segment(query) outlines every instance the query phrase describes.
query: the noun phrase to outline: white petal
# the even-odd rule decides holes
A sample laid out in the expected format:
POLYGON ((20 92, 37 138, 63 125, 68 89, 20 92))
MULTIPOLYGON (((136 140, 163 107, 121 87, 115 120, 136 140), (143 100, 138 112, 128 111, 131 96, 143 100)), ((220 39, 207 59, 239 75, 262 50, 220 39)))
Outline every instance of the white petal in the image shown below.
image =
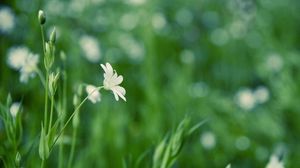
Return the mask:
POLYGON ((115 98, 117 102, 119 99, 117 92, 114 90, 112 90, 115 98))
POLYGON ((88 85, 87 87, 86 85, 86 91, 88 95, 88 99, 93 103, 95 103, 101 101, 100 93, 96 87, 92 85, 88 85))
POLYGON ((115 79, 114 84, 117 85, 121 84, 123 80, 123 76, 121 75, 119 76, 115 79))
POLYGON ((119 86, 114 86, 116 87, 112 88, 112 90, 114 93, 115 95, 115 93, 125 101, 126 101, 126 98, 124 96, 126 93, 125 89, 123 87, 119 86))
POLYGON ((105 66, 106 65, 100 64, 105 73, 107 72, 107 70, 105 66))

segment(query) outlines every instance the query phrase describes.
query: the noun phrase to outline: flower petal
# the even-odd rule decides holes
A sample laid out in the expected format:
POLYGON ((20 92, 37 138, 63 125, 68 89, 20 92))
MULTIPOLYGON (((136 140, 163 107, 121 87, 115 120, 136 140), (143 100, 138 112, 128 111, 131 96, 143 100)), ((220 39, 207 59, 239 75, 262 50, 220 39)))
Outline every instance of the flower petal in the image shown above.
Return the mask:
POLYGON ((87 87, 86 85, 86 91, 88 95, 88 99, 93 103, 97 103, 97 102, 101 101, 101 97, 100 93, 96 87, 92 85, 88 85, 87 87))
POLYGON ((113 93, 116 100, 117 102, 119 99, 117 92, 114 90, 112 90, 113 93))
POLYGON ((125 101, 126 101, 126 98, 123 96, 126 94, 126 90, 122 87, 120 86, 116 86, 112 88, 112 90, 114 93, 115 95, 115 93, 125 101))

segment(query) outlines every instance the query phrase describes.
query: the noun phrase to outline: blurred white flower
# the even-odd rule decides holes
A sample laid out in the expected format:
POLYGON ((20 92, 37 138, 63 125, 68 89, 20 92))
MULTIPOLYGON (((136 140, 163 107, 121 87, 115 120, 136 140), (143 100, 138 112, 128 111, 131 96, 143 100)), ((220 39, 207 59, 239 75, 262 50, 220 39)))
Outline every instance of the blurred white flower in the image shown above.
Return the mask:
POLYGON ((247 110, 252 110, 250 109, 254 108, 256 101, 255 103, 255 98, 251 90, 249 89, 243 89, 239 91, 238 92, 236 95, 236 102, 242 109, 247 110))
POLYGON ((20 110, 21 104, 19 102, 15 102, 11 105, 10 110, 10 112, 13 117, 16 117, 18 113, 20 110))
POLYGON ((0 32, 7 33, 11 32, 15 25, 15 17, 10 8, 6 7, 4 7, 0 9, 0 32))
POLYGON ((91 63, 96 63, 100 60, 101 56, 100 47, 99 49, 99 44, 96 38, 95 38, 91 36, 85 35, 81 37, 79 41, 80 46, 84 53, 84 55, 88 61, 93 62, 91 63))
POLYGON ((202 134, 200 139, 201 143, 202 144, 204 148, 209 149, 211 149, 215 147, 216 143, 215 135, 211 132, 206 132, 202 134))
POLYGON ((145 52, 145 51, 143 43, 140 42, 135 39, 129 34, 121 34, 119 38, 119 43, 120 47, 124 50, 129 57, 137 61, 139 61, 144 58, 145 52))
POLYGON ((271 54, 270 54, 267 59, 266 64, 266 66, 268 70, 273 72, 277 72, 281 70, 283 66, 283 62, 281 56, 275 53, 271 54))
POLYGON ((106 63, 106 65, 101 64, 102 69, 103 67, 104 73, 104 82, 103 80, 104 89, 112 91, 114 95, 116 100, 118 101, 120 96, 125 102, 126 100, 126 98, 124 97, 126 93, 125 89, 122 87, 118 85, 121 84, 123 80, 123 76, 121 75, 118 76, 117 73, 112 67, 109 63, 106 63))
POLYGON ((265 86, 261 86, 257 88, 253 93, 253 94, 255 98, 256 103, 262 104, 263 103, 267 102, 269 99, 269 92, 268 88, 265 87, 265 86))
POLYGON ((133 13, 129 13, 122 15, 122 16, 120 20, 120 26, 124 29, 129 31, 135 28, 137 25, 139 21, 138 15, 137 15, 133 13))
POLYGON ((14 47, 9 50, 8 55, 7 64, 13 69, 17 70, 21 73, 20 77, 20 81, 24 83, 27 83, 29 78, 35 76, 35 74, 37 66, 39 60, 38 55, 32 53, 25 47, 14 47))
POLYGON ((28 49, 28 48, 21 46, 23 47, 13 47, 10 49, 9 49, 7 62, 10 67, 16 70, 17 70, 21 69, 24 64, 27 57, 30 52, 28 49))
POLYGON ((167 22, 164 15, 161 13, 156 13, 152 16, 152 20, 151 22, 153 27, 157 30, 158 30, 162 29, 166 26, 167 22))
POLYGON ((27 83, 29 78, 33 78, 35 75, 36 70, 37 66, 39 60, 38 55, 30 53, 26 58, 24 64, 20 70, 21 75, 20 77, 20 81, 24 83, 27 83))
POLYGON ((147 0, 126 0, 127 3, 134 6, 136 5, 136 6, 144 4, 146 1, 147 0))
POLYGON ((231 164, 229 164, 224 168, 231 168, 231 164))
POLYGON ((101 101, 101 96, 99 91, 98 88, 92 85, 87 85, 86 87, 86 91, 88 95, 88 99, 93 103, 96 103, 101 101))
POLYGON ((269 162, 266 167, 267 168, 284 168, 283 162, 280 161, 277 156, 273 155, 270 157, 270 158, 269 162))

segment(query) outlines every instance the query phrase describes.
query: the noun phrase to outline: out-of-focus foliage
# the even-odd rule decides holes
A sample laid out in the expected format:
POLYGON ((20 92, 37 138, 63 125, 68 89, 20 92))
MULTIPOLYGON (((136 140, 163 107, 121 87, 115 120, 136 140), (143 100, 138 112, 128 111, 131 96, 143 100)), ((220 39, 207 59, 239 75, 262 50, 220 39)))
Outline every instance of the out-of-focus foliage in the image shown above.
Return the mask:
MULTIPOLYGON (((115 102, 114 97, 106 92, 101 102, 94 105, 88 103, 81 109, 79 129, 74 160, 76 167, 121 167, 124 159, 136 160, 145 152, 150 163, 150 156, 167 132, 175 128, 178 122, 187 114, 191 115, 193 124, 206 119, 206 123, 188 139, 178 157, 175 167, 224 167, 229 163, 234 167, 264 167, 268 162, 271 155, 275 153, 283 154, 283 159, 286 167, 296 167, 300 165, 300 123, 300 96, 300 19, 299 15, 300 1, 292 0, 185 0, 167 0, 163 1, 153 0, 50 0, 44 1, 8 0, 0 3, 0 100, 4 103, 9 92, 14 100, 22 102, 23 143, 38 144, 38 135, 43 114, 43 88, 37 76, 29 79, 27 83, 20 83, 19 73, 8 66, 8 56, 14 47, 24 46, 34 53, 39 53, 39 67, 43 69, 42 43, 37 15, 38 9, 43 9, 48 17, 45 26, 48 37, 55 25, 57 32, 57 58, 62 50, 66 55, 66 68, 68 76, 68 111, 72 111, 72 99, 77 83, 102 83, 103 78, 99 63, 109 62, 125 77, 122 85, 126 90, 127 102, 115 102)), ((26 167, 33 167, 38 161, 37 145, 25 147, 34 149, 31 153, 22 156, 26 163, 26 167)), ((5 136, 3 122, 0 120, 0 144, 5 136)), ((48 163, 49 167, 56 166, 57 157, 53 155, 48 163)), ((66 146, 65 154, 68 156, 70 146, 66 146)), ((71 136, 71 130, 66 130, 66 136, 71 136)), ((1 155, 8 152, 0 148, 1 155)))

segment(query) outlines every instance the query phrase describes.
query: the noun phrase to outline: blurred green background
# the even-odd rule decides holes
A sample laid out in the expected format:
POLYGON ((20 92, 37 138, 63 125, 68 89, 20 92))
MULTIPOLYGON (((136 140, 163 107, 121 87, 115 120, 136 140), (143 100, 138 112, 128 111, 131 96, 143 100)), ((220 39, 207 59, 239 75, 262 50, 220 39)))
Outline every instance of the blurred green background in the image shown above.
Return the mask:
MULTIPOLYGON (((75 155, 75 167, 122 167, 122 159, 136 159, 143 153, 153 149, 172 128, 187 114, 191 115, 194 123, 207 119, 209 121, 190 137, 183 149, 174 167, 225 167, 229 162, 234 167, 264 167, 273 153, 282 153, 286 167, 298 167, 300 163, 300 123, 300 84, 300 19, 299 15, 300 1, 294 0, 182 0, 65 0, 32 1, 26 0, 1 1, 0 12, 0 98, 3 102, 10 92, 14 101, 22 101, 24 131, 23 144, 32 142, 39 133, 43 114, 44 90, 37 76, 26 83, 19 83, 19 73, 7 65, 8 52, 12 47, 25 46, 31 51, 40 55, 39 67, 43 70, 42 47, 40 31, 37 15, 39 9, 44 9, 47 19, 45 28, 48 35, 55 25, 57 32, 57 56, 61 50, 66 53, 67 59, 66 67, 68 75, 68 110, 72 111, 72 101, 75 85, 82 83, 102 85, 103 75, 99 64, 109 62, 124 78, 122 85, 126 90, 127 102, 116 102, 111 92, 103 92, 102 101, 96 104, 86 103, 82 109, 80 125, 75 155)), ((27 160, 26 166, 31 167, 38 161, 38 154, 36 150, 27 160)), ((3 129, 0 123, 0 144, 4 136, 3 129)), ((55 155, 49 158, 55 166, 55 155)), ((55 60, 59 66, 59 57, 55 60)), ((66 134, 71 134, 71 128, 66 134)))

